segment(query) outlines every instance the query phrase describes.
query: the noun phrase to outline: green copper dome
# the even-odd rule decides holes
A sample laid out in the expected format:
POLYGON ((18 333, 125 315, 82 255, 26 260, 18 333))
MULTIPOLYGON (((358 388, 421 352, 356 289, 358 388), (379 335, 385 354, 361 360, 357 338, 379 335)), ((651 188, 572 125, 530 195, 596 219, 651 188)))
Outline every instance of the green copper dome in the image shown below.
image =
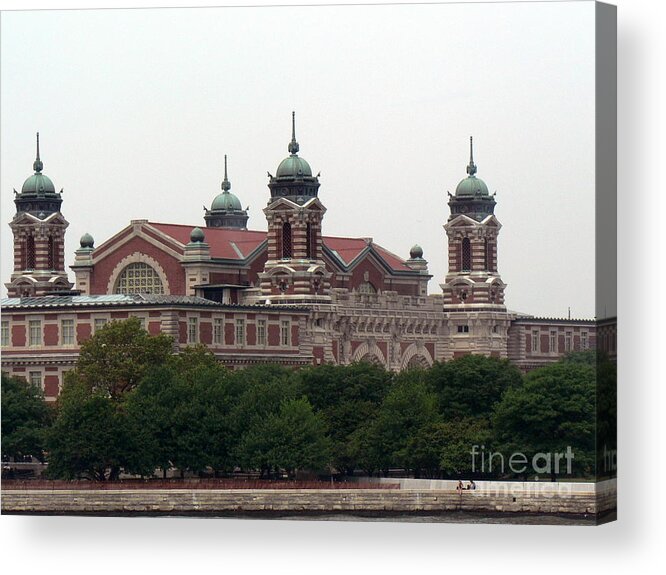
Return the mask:
POLYGON ((224 191, 216 196, 213 201, 211 207, 211 211, 220 210, 240 210, 242 209, 240 201, 234 194, 228 191, 224 191))
POLYGON ((484 181, 474 176, 469 176, 461 181, 456 188, 456 196, 490 195, 487 186, 484 181))
POLYGON ((55 194, 55 188, 53 183, 48 177, 41 173, 37 172, 26 179, 21 189, 21 193, 25 193, 42 195, 46 193, 55 194))
POLYGON ((312 177, 312 171, 307 161, 295 154, 292 154, 280 163, 277 169, 276 176, 281 177, 299 178, 304 177, 312 177))

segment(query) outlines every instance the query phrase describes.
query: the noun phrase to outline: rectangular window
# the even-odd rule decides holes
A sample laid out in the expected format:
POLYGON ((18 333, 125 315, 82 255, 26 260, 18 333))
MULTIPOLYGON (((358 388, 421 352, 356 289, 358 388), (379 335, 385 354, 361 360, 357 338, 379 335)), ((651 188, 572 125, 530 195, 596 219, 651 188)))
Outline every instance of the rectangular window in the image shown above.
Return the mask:
POLYGON ((213 343, 219 345, 223 344, 223 322, 222 318, 214 318, 213 329, 213 343))
POLYGON ((586 332, 582 332, 581 335, 581 349, 586 351, 589 347, 588 333, 586 332))
POLYGON ((108 319, 104 318, 97 318, 95 319, 94 320, 94 329, 95 333, 106 325, 108 319))
POLYGON ((572 351, 572 333, 571 331, 567 331, 566 333, 565 331, 565 351, 568 352, 572 351))
POLYGON ((2 320, 1 325, 0 345, 4 347, 10 346, 10 329, 8 320, 2 320))
POLYGON ((534 354, 535 353, 539 351, 539 330, 532 330, 531 343, 531 350, 534 354))
POLYGON ((188 344, 194 344, 198 342, 198 317, 189 317, 188 320, 188 336, 187 340, 188 344))
POLYGON ((61 322, 61 339, 62 345, 75 345, 75 328, 73 319, 63 319, 61 322))
POLYGON ((549 334, 549 349, 550 353, 555 353, 558 351, 557 348, 557 331, 555 330, 551 330, 549 334))
POLYGON ((235 341, 236 345, 245 345, 245 320, 240 318, 235 320, 235 341))
POLYGON ((40 371, 32 371, 30 372, 29 373, 29 381, 31 385, 34 385, 40 388, 42 387, 42 375, 40 371))
POLYGON ((29 346, 38 346, 42 345, 42 331, 41 320, 29 320, 29 346))
POLYGON ((266 319, 257 319, 257 345, 262 346, 266 345, 266 319))
POLYGON ((141 329, 146 330, 146 318, 144 317, 138 317, 140 323, 141 329))
POLYGON ((281 346, 291 346, 291 328, 289 320, 281 320, 281 346))
POLYGON ((460 333, 469 333, 469 326, 467 325, 458 325, 457 328, 457 332, 460 333))

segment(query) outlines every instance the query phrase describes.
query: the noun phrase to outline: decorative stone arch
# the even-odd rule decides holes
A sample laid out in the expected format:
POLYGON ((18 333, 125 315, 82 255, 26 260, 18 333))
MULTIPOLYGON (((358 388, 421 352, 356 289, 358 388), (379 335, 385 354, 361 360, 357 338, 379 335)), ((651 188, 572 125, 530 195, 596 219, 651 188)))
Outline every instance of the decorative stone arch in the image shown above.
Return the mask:
POLYGON ((107 287, 106 294, 114 294, 117 282, 120 276, 127 266, 136 263, 143 263, 151 267, 157 274, 162 283, 165 295, 170 295, 169 283, 165 272, 161 265, 153 258, 141 252, 136 252, 125 257, 116 265, 111 274, 107 287))
POLYGON ((453 293, 456 297, 462 301, 464 301, 468 296, 472 294, 475 282, 464 276, 462 276, 457 278, 452 282, 451 287, 453 293))
POLYGON ((364 342, 355 351, 352 358, 352 362, 364 362, 373 363, 387 367, 386 359, 382 351, 375 343, 369 344, 368 342, 364 342))
POLYGON ((434 361, 431 355, 425 346, 413 343, 404 351, 401 361, 401 369, 404 370, 418 367, 426 369, 433 365, 434 361))

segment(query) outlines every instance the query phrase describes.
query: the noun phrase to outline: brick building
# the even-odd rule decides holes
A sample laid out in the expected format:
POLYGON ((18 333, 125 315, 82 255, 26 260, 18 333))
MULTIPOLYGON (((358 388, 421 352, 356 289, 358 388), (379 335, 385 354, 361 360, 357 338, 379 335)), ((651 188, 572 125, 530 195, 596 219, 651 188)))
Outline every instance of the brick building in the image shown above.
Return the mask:
POLYGON ((373 361, 394 370, 427 365, 474 352, 509 359, 525 370, 556 360, 568 351, 596 348, 595 321, 536 318, 507 310, 504 304, 505 286, 498 272, 498 239, 501 225, 494 215, 495 196, 478 176, 471 145, 467 175, 449 197, 450 215, 444 227, 447 235, 449 269, 438 294, 427 294, 430 275, 421 247, 413 246, 405 260, 370 239, 326 236, 324 218, 327 209, 318 197, 319 177, 300 155, 293 120, 289 154, 269 178, 269 198, 264 211, 268 232, 247 230, 247 213, 231 190, 226 164, 220 192, 206 210, 200 226, 136 220, 96 247, 92 236, 84 234, 71 266, 76 280, 74 292, 64 267, 63 240, 67 222, 61 212, 62 199, 44 173, 38 147, 34 170, 14 199, 18 210, 10 225, 14 233, 14 271, 7 285, 9 297, 2 301, 2 369, 42 384, 49 399, 57 395, 63 372, 75 365, 78 346, 106 321, 137 315, 149 332, 172 334, 177 348, 199 342, 208 345, 219 360, 232 368, 258 362, 277 362, 288 365, 373 361))

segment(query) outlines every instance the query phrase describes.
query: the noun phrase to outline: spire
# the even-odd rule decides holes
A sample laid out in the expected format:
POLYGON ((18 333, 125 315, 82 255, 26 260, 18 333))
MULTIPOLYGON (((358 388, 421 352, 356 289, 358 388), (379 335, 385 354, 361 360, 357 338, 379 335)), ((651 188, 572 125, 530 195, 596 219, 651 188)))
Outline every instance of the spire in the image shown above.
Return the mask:
POLYGON ((473 177, 477 171, 477 168, 474 162, 473 157, 473 139, 471 135, 470 138, 470 161, 466 169, 467 173, 468 173, 469 177, 473 177))
POLYGON ((292 138, 290 144, 289 142, 288 150, 292 155, 296 155, 299 150, 299 145, 296 140, 295 133, 295 111, 292 111, 292 138))
POLYGON ((231 187, 231 185, 228 179, 227 172, 227 156, 225 153, 224 158, 224 179, 221 185, 221 187, 224 193, 228 193, 231 187))
POLYGON ((43 168, 43 164, 41 160, 40 161, 39 139, 39 132, 37 132, 36 137, 36 159, 34 163, 33 164, 33 168, 36 174, 41 172, 43 168))

